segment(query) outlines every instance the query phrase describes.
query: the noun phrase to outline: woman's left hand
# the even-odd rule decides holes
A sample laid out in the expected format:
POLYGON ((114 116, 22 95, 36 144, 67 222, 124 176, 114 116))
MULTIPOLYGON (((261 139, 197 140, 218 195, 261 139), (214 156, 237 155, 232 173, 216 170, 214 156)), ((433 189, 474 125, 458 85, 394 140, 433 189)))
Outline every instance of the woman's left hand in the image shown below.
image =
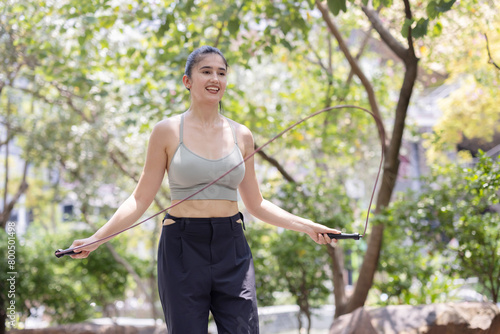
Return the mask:
POLYGON ((337 240, 335 239, 330 238, 327 234, 328 233, 339 234, 342 232, 340 231, 335 229, 329 228, 323 225, 315 223, 311 221, 311 222, 307 224, 307 228, 306 232, 316 243, 321 244, 331 244, 333 240, 333 242, 337 242, 337 240))

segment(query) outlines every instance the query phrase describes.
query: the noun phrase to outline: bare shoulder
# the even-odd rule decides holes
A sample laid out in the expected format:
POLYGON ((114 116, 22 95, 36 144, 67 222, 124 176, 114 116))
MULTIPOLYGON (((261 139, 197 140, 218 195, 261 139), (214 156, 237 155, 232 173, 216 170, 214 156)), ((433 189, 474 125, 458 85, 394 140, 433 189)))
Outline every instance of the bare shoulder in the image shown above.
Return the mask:
POLYGON ((150 140, 160 143, 168 149, 171 146, 175 146, 178 144, 179 140, 180 115, 176 115, 163 120, 156 123, 153 129, 150 140))
POLYGON ((180 124, 181 115, 177 115, 170 117, 156 123, 155 128, 159 128, 158 129, 163 131, 168 130, 172 130, 175 128, 179 129, 178 128, 180 124))
POLYGON ((179 134, 180 120, 180 115, 176 115, 171 117, 170 117, 156 123, 153 129, 153 132, 157 132, 161 133, 162 136, 167 136, 172 135, 179 134))
POLYGON ((232 120, 228 120, 233 126, 235 130, 238 142, 243 149, 244 153, 245 156, 253 152, 254 148, 254 140, 252 132, 244 125, 236 122, 232 120))

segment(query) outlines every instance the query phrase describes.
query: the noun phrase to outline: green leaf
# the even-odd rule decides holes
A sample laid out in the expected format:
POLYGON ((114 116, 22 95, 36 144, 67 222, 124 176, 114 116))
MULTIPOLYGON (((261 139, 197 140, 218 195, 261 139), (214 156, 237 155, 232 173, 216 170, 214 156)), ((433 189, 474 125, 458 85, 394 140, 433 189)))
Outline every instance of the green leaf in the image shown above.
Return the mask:
POLYGON ((436 37, 441 35, 442 33, 443 27, 441 23, 442 22, 436 21, 434 25, 432 31, 432 35, 436 37))
POLYGON ((102 27, 108 29, 112 27, 115 23, 117 19, 117 16, 115 15, 111 15, 109 16, 104 16, 99 18, 100 24, 102 27))
POLYGON ((229 19, 228 25, 228 29, 231 35, 235 35, 238 31, 240 26, 240 21, 237 17, 230 20, 229 19))
POLYGON ((438 13, 436 9, 437 4, 436 1, 432 1, 427 5, 426 9, 427 15, 428 15, 430 19, 436 18, 438 15, 438 13))
POLYGON ((403 26, 401 30, 401 33, 403 37, 407 38, 408 36, 409 29, 413 23, 414 22, 413 19, 408 19, 406 18, 404 22, 403 26))
POLYGON ((440 1, 437 6, 436 9, 438 12, 443 13, 451 9, 456 0, 451 0, 447 2, 445 1, 440 1))
POLYGON ((170 28, 171 22, 172 24, 175 20, 172 14, 168 14, 165 19, 165 21, 160 27, 156 33, 156 36, 159 38, 163 37, 165 34, 170 28))
MULTIPOLYGON (((393 0, 380 0, 381 4, 385 7, 389 7, 392 6, 393 2, 393 0)), ((376 6, 375 8, 377 8, 376 6)))
POLYGON ((427 34, 429 19, 425 19, 421 18, 417 23, 416 27, 412 30, 412 36, 415 38, 420 38, 426 35, 427 34))
POLYGON ((282 39, 281 42, 289 51, 292 51, 293 47, 286 39, 282 39))
POLYGON ((87 16, 83 18, 84 23, 87 25, 91 25, 97 22, 97 19, 93 16, 87 16))
POLYGON ((434 0, 429 3, 426 8, 426 11, 430 19, 437 18, 440 14, 445 12, 451 9, 456 0, 445 1, 443 0, 434 0))
POLYGON ((127 57, 131 57, 137 50, 134 48, 129 48, 127 51, 127 57))
POLYGON ((80 36, 78 37, 78 41, 81 47, 82 46, 85 44, 86 38, 85 36, 80 36))
POLYGON ((346 0, 328 0, 327 3, 330 10, 334 15, 337 15, 342 11, 346 12, 347 11, 346 4, 346 0))

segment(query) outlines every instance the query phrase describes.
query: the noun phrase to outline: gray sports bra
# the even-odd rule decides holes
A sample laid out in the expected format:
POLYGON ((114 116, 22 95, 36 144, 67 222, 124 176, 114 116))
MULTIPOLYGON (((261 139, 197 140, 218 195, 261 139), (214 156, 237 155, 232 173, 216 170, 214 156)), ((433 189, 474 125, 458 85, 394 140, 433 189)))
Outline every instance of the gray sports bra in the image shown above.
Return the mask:
MULTIPOLYGON (((243 160, 242 154, 237 144, 236 134, 233 126, 229 123, 233 133, 234 143, 234 147, 231 153, 222 158, 213 160, 202 157, 189 150, 183 143, 183 132, 184 114, 182 114, 180 125, 179 144, 170 163, 168 177, 172 200, 181 200, 193 194, 225 173, 238 164, 243 160)), ((243 179, 245 172, 245 166, 243 163, 230 173, 217 182, 201 192, 190 198, 190 200, 198 199, 223 200, 237 201, 237 188, 243 179)))

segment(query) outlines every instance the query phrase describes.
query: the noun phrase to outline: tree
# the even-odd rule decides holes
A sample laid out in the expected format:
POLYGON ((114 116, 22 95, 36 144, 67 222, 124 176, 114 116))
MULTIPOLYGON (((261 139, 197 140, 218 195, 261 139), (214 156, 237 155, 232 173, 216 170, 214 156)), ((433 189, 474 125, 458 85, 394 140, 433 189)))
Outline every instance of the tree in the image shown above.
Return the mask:
MULTIPOLYGON (((92 260, 82 261, 60 260, 53 256, 54 245, 59 244, 68 238, 80 238, 89 233, 89 230, 75 232, 61 231, 57 234, 49 233, 40 228, 36 231, 33 227, 23 239, 15 238, 15 260, 14 269, 7 267, 7 261, 2 261, 1 267, 3 276, 10 272, 15 271, 15 287, 12 298, 1 302, 5 303, 14 300, 16 313, 8 313, 15 316, 13 323, 17 323, 17 317, 22 321, 35 312, 40 306, 44 306, 44 316, 51 316, 51 321, 61 323, 80 322, 96 315, 109 316, 108 308, 115 300, 123 297, 126 287, 130 284, 129 275, 125 267, 113 259, 108 249, 103 248, 98 250, 92 260)), ((147 261, 141 261, 133 256, 128 255, 127 259, 136 268, 146 268, 147 261)), ((7 234, 2 232, 0 245, 3 254, 7 254, 7 234)), ((123 253, 127 243, 113 243, 123 253)), ((2 291, 8 291, 3 288, 7 281, 2 279, 2 291)), ((140 270, 141 276, 145 276, 145 270, 140 270)), ((8 296, 2 293, 2 300, 8 296)))
MULTIPOLYGON (((279 272, 279 281, 291 294, 299 307, 298 317, 300 330, 303 326, 301 318, 305 316, 307 320, 307 334, 311 329, 313 309, 324 303, 331 292, 325 284, 329 278, 327 267, 328 254, 324 251, 324 247, 310 242, 309 237, 289 231, 283 231, 278 238, 274 238, 271 244, 271 253, 275 257, 279 272)), ((324 177, 318 177, 317 173, 312 180, 306 180, 303 190, 296 184, 289 184, 282 186, 278 194, 274 197, 284 209, 298 215, 309 217, 315 221, 330 226, 345 226, 352 218, 350 211, 349 202, 341 187, 336 187, 324 177), (328 196, 320 196, 325 191, 329 191, 328 196)))
MULTIPOLYGON (((401 60, 405 67, 403 80, 394 115, 394 121, 391 134, 386 145, 386 154, 381 186, 377 196, 375 213, 379 213, 389 205, 394 188, 399 167, 399 153, 402 143, 407 111, 417 77, 418 61, 414 46, 414 39, 424 36, 427 32, 428 24, 450 9, 454 2, 438 2, 432 1, 427 5, 426 14, 418 13, 424 17, 417 20, 414 16, 410 2, 404 0, 404 7, 400 9, 404 14, 405 20, 400 32, 406 43, 406 46, 398 36, 387 27, 380 18, 379 10, 391 4, 380 1, 378 11, 368 6, 368 2, 363 2, 361 9, 379 35, 384 44, 401 60)), ((384 224, 380 222, 376 222, 369 235, 368 246, 353 295, 349 299, 337 300, 341 303, 336 305, 335 316, 350 312, 364 304, 371 286, 377 269, 382 243, 384 224)), ((340 48, 349 62, 355 74, 363 84, 366 90, 371 109, 376 115, 380 116, 377 100, 371 84, 352 56, 339 31, 324 4, 316 0, 316 4, 331 32, 336 38, 340 48)), ((347 11, 347 1, 343 0, 328 1, 328 6, 334 14, 339 14, 341 10, 347 11)), ((340 275, 337 271, 334 275, 340 275)), ((344 294, 340 291, 335 293, 344 294)))
POLYGON ((433 298, 449 298, 444 294, 451 289, 450 283, 442 275, 452 278, 462 278, 477 277, 479 288, 493 302, 498 302, 500 289, 500 269, 497 264, 500 251, 498 225, 500 221, 500 215, 498 211, 500 178, 500 166, 497 161, 481 152, 478 163, 471 167, 464 167, 457 164, 450 164, 440 167, 435 167, 426 181, 420 194, 402 194, 386 212, 389 226, 395 238, 390 238, 387 252, 383 252, 380 270, 389 274, 391 290, 387 290, 388 286, 383 284, 378 286, 390 297, 404 298, 408 302, 413 282, 416 278, 422 288, 429 287, 433 281, 441 281, 442 287, 438 294, 430 294, 412 302, 434 302, 433 298), (395 256, 399 251, 389 252, 403 243, 409 246, 410 251, 405 251, 405 257, 399 259, 395 256), (414 266, 418 268, 418 263, 426 264, 417 270, 411 270, 414 266))
MULTIPOLYGON (((481 6, 465 3, 461 10, 467 13, 458 20, 454 20, 450 22, 454 30, 462 31, 460 42, 450 38, 445 50, 447 59, 443 64, 449 75, 447 82, 458 87, 450 95, 442 100, 439 105, 443 115, 434 128, 435 135, 427 139, 428 151, 427 156, 430 161, 437 162, 446 161, 446 153, 466 146, 466 141, 474 141, 485 150, 499 144, 498 137, 500 130, 500 115, 497 106, 499 102, 498 91, 498 81, 500 77, 500 72, 495 65, 495 59, 500 58, 500 47, 498 41, 498 19, 500 11, 498 4, 492 4, 488 6, 481 6), (454 47, 458 44, 475 46, 470 48, 454 47), (449 52, 452 47, 457 52, 449 52)), ((477 155, 477 149, 470 151, 469 157, 477 155)), ((442 57, 439 53, 433 52, 434 56, 442 57)))
MULTIPOLYGON (((17 43, 17 39, 24 36, 16 31, 13 27, 19 18, 21 8, 17 8, 18 12, 11 15, 6 15, 2 14, 0 17, 0 105, 5 111, 0 121, 5 130, 5 137, 0 140, 0 148, 4 148, 5 152, 4 163, 4 170, 3 198, 2 212, 0 212, 0 225, 4 230, 14 207, 28 187, 27 176, 29 165, 27 161, 24 164, 17 187, 11 187, 9 183, 13 181, 9 172, 11 171, 10 158, 10 145, 18 134, 24 132, 21 119, 19 117, 12 95, 6 93, 8 86, 12 85, 18 77, 23 67, 33 66, 34 59, 27 57, 24 51, 24 45, 17 43)), ((3 4, 0 9, 5 9, 3 4)), ((7 14, 12 14, 9 10, 7 14)))
MULTIPOLYGON (((133 149, 141 142, 145 143, 147 136, 155 122, 186 106, 186 94, 181 94, 179 77, 189 49, 200 44, 206 35, 217 44, 222 34, 233 35, 235 18, 242 6, 231 5, 220 11, 222 5, 212 6, 207 2, 197 7, 193 1, 175 3, 175 10, 157 3, 158 12, 148 4, 133 2, 112 7, 109 2, 94 2, 64 1, 47 6, 44 2, 19 1, 2 3, 4 33, 3 38, 8 42, 5 55, 15 55, 1 63, 9 65, 2 75, 2 88, 4 105, 16 107, 18 121, 23 121, 26 129, 33 125, 33 131, 16 133, 19 147, 23 150, 23 158, 38 168, 44 168, 60 176, 51 187, 52 202, 58 202, 63 196, 59 190, 61 183, 70 183, 81 205, 82 219, 89 223, 109 214, 119 201, 104 202, 101 197, 103 183, 112 179, 115 186, 110 189, 119 198, 137 181, 144 150, 133 149), (122 36, 132 30, 139 32, 124 41, 109 36, 122 36), (89 214, 91 207, 101 208, 98 218, 89 214), (14 94, 20 97, 12 104, 5 98, 14 94), (31 100, 31 108, 27 108, 26 100, 31 100), (223 23, 218 27, 219 13, 223 23), (186 39, 186 26, 190 36, 186 39), (111 111, 115 117, 107 117, 111 111), (123 143, 129 143, 126 150, 123 143)), ((169 195, 163 191, 155 200, 158 209, 167 207, 161 198, 169 195)), ((61 226, 45 224, 38 216, 35 223, 53 231, 61 226)), ((155 245, 157 233, 151 233, 151 244, 155 245)), ((232 52, 227 57, 242 56, 243 52, 232 52)), ((9 129, 14 129, 9 118, 9 129)), ((28 197, 35 197, 33 191, 28 197)))
MULTIPOLYGON (((7 78, 19 66, 18 80, 4 80, 3 88, 22 97, 10 104, 34 131, 18 136, 30 163, 60 172, 60 181, 52 185, 54 191, 53 202, 58 201, 57 186, 65 181, 72 184, 86 222, 103 221, 132 189, 140 172, 147 138, 155 122, 186 109, 188 99, 180 80, 185 59, 191 50, 200 44, 211 44, 222 48, 232 66, 230 74, 243 81, 230 86, 223 104, 225 113, 253 129, 257 144, 313 108, 321 108, 337 102, 354 102, 365 106, 369 104, 374 111, 392 108, 392 102, 386 97, 390 81, 403 82, 396 110, 394 130, 388 143, 384 180, 378 197, 377 210, 382 209, 390 199, 398 166, 398 156, 403 133, 406 111, 412 92, 417 61, 413 45, 429 26, 431 32, 439 28, 436 18, 453 3, 429 2, 428 13, 420 16, 424 19, 412 20, 410 3, 405 3, 404 39, 389 28, 396 24, 399 7, 385 7, 389 27, 380 24, 379 14, 368 7, 349 6, 349 16, 364 15, 371 19, 361 25, 364 32, 370 31, 369 24, 375 28, 407 68, 404 78, 364 75, 357 62, 362 52, 352 57, 349 43, 341 43, 343 35, 349 33, 353 19, 338 29, 323 3, 308 1, 238 1, 229 3, 208 1, 124 2, 65 0, 49 6, 42 2, 22 1, 4 3, 8 29, 18 29, 9 35, 16 41, 8 46, 20 60, 5 60, 3 64, 13 64, 2 78, 7 78), (341 59, 330 36, 324 39, 326 26, 334 33, 345 59, 341 59), (100 190, 109 184, 114 200, 104 203, 100 190), (249 79, 243 82, 248 69, 267 80, 249 79), (321 25, 314 16, 314 6, 322 10, 321 25), (95 206, 102 210, 96 216, 91 215, 95 206), (348 63, 352 71, 345 69, 348 63)), ((340 112, 326 115, 305 125, 303 130, 291 133, 276 145, 259 154, 263 159, 272 163, 297 189, 306 189, 309 182, 287 172, 286 164, 291 151, 284 148, 292 147, 304 154, 296 162, 318 170, 318 181, 309 187, 320 193, 327 193, 331 185, 350 175, 348 169, 353 162, 373 155, 373 143, 368 150, 363 144, 377 135, 362 132, 372 121, 367 117, 340 112), (346 160, 330 162, 327 156, 341 152, 346 160)), ((375 271, 384 227, 382 223, 373 228, 355 298, 349 302, 342 296, 343 284, 336 284, 339 314, 364 303, 375 271)), ((153 260, 157 234, 146 228, 135 233, 149 236, 148 242, 153 260)), ((169 191, 162 191, 155 200, 155 209, 165 209, 169 191)), ((324 212, 317 219, 325 222, 331 214, 324 212)), ((7 94, 2 94, 0 102, 8 106, 7 94)), ((335 282, 342 282, 339 270, 335 270, 335 282)), ((154 269, 150 267, 150 281, 154 281, 154 269)), ((424 8, 419 5, 415 9, 420 15, 424 8)), ((151 287, 151 300, 155 297, 153 283, 151 287)), ((335 259, 337 269, 343 264, 335 259)), ((276 190, 283 184, 275 181, 276 190)))

